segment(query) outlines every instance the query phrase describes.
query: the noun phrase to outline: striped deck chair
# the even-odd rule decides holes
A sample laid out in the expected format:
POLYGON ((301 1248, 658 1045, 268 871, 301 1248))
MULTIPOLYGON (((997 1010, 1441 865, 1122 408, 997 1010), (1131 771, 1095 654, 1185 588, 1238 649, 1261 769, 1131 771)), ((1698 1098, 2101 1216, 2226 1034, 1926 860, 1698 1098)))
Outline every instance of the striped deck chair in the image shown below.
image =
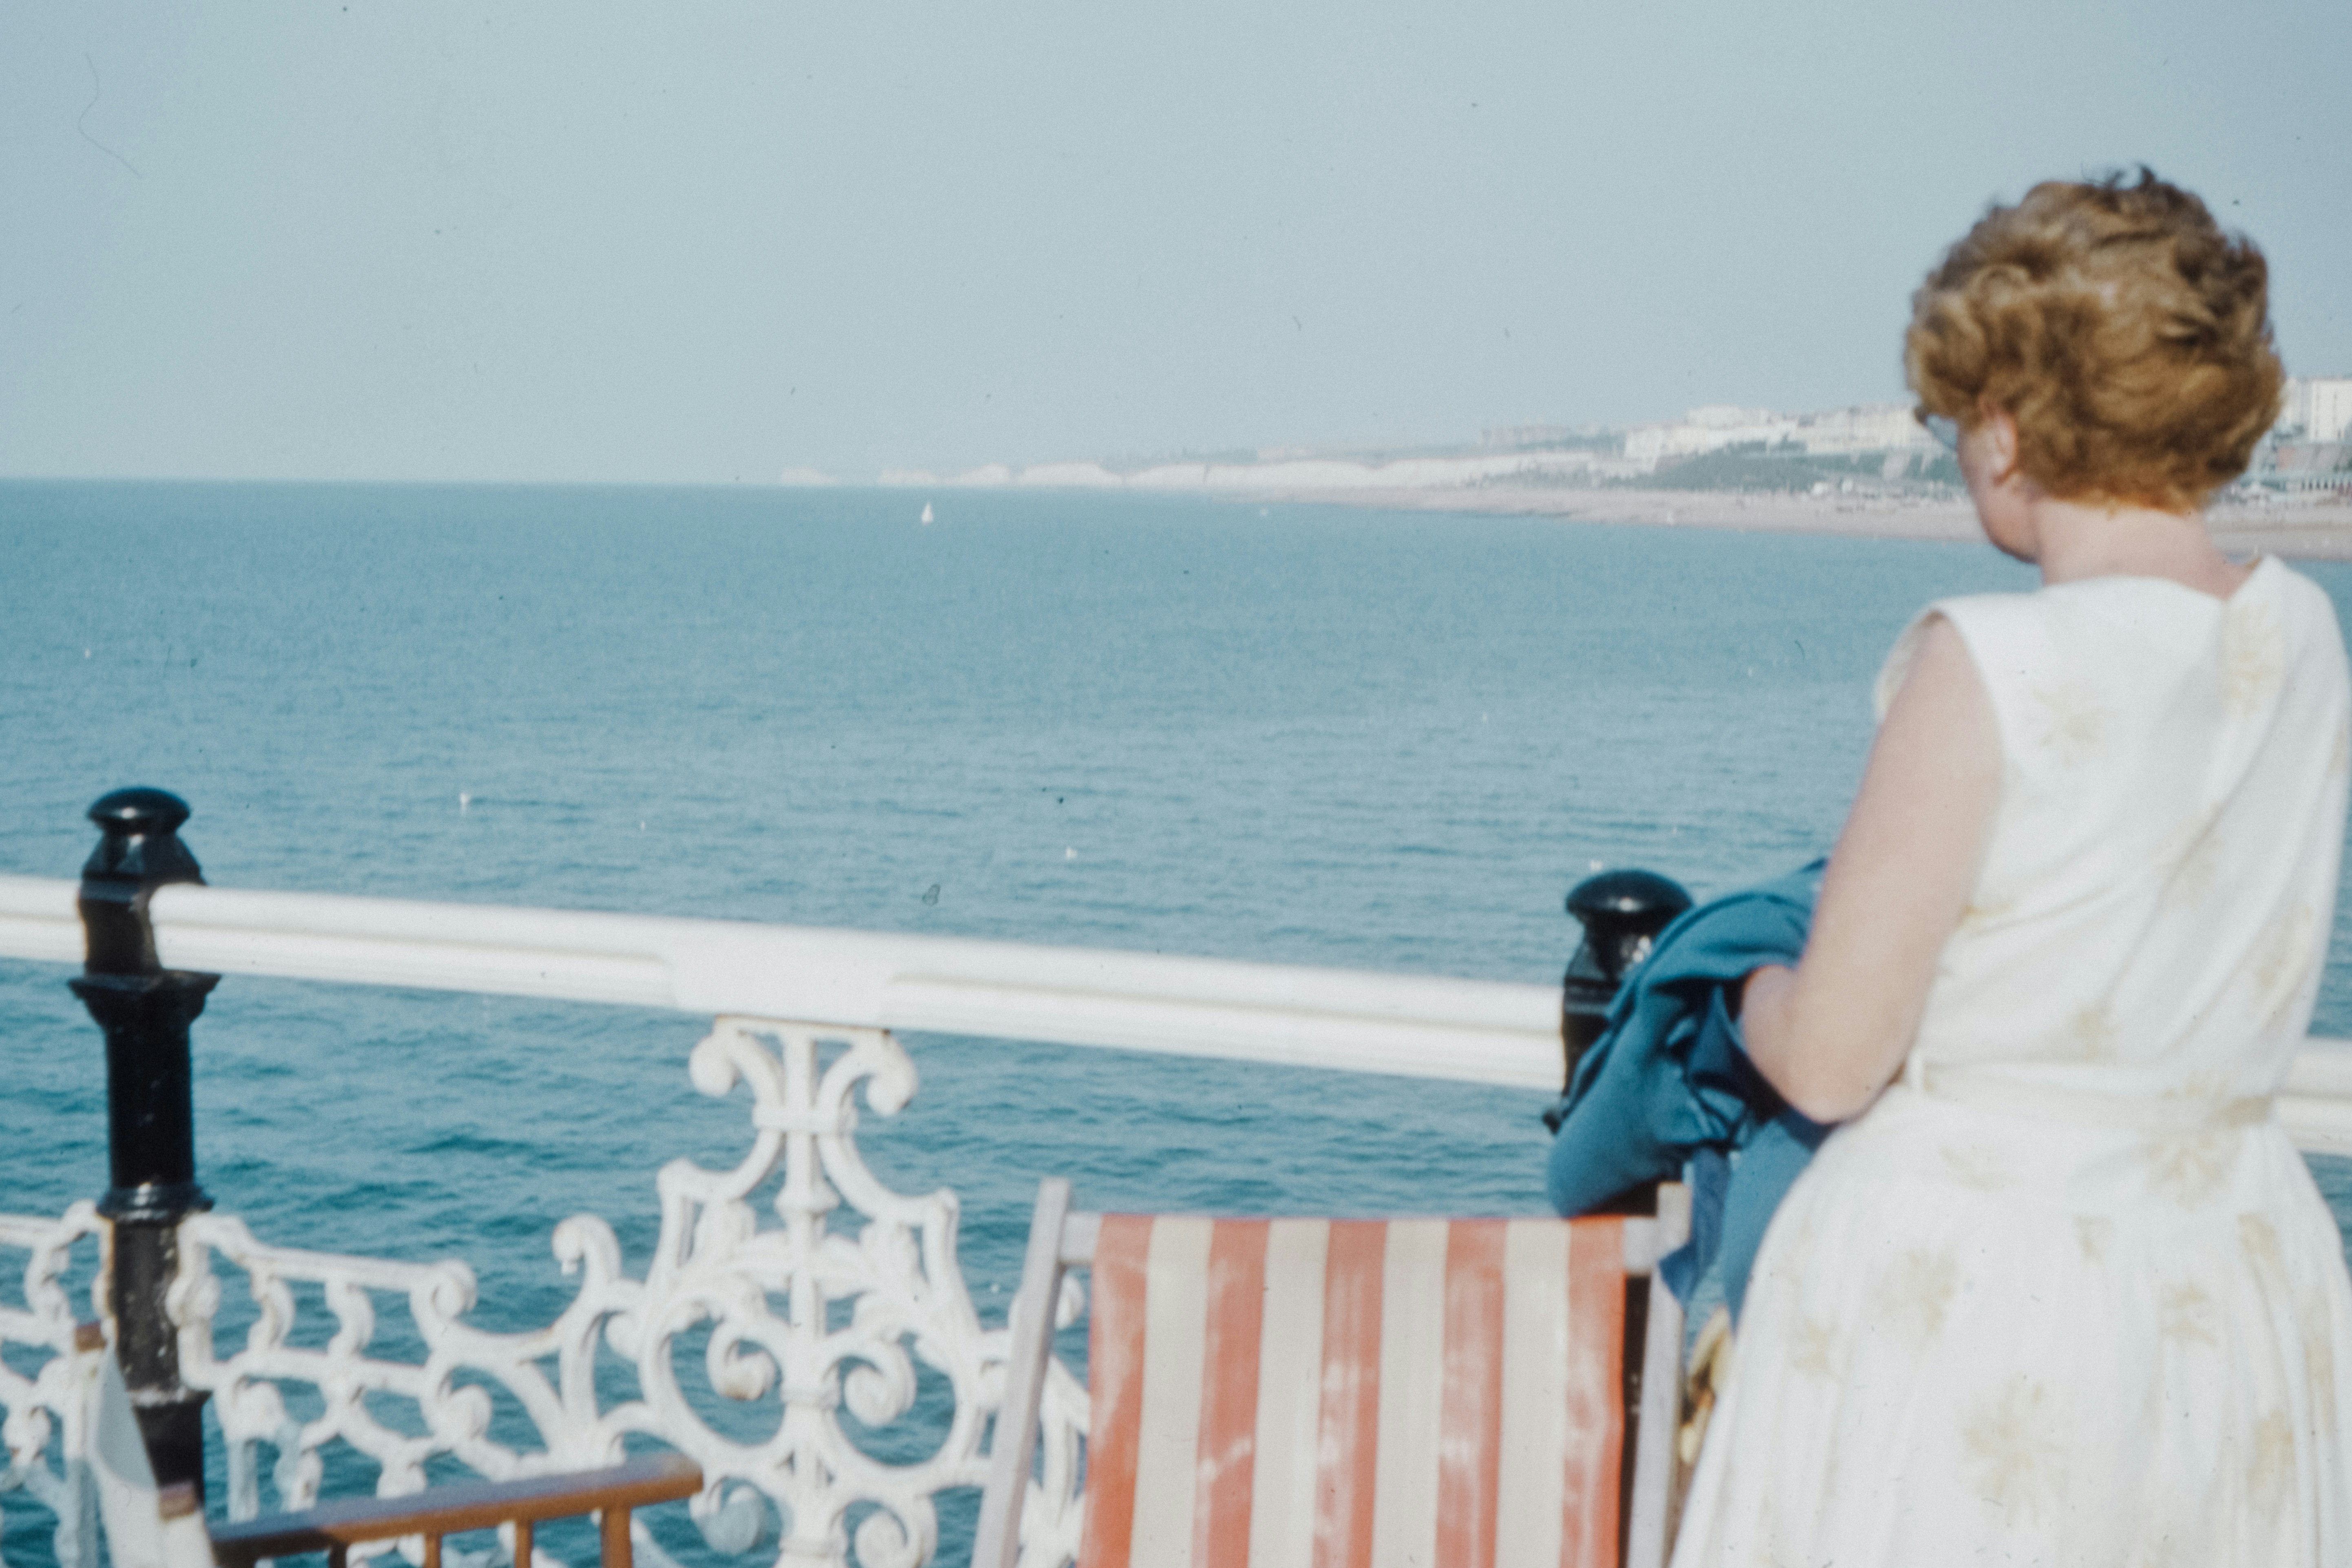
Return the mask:
POLYGON ((971 1561, 973 1568, 1013 1568, 1061 1277, 1067 1267, 1092 1267, 1089 1426, 1081 1568, 1659 1568, 1668 1545, 1682 1312, 1668 1292, 1653 1293, 1638 1359, 1638 1403, 1628 1440, 1628 1277, 1645 1275, 1688 1231, 1687 1191, 1662 1188, 1658 1218, 1340 1221, 1236 1220, 1072 1213, 1067 1182, 1043 1184, 1012 1320, 1010 1361, 971 1561), (1626 1452, 1635 1455, 1629 1507, 1621 1485, 1626 1452))

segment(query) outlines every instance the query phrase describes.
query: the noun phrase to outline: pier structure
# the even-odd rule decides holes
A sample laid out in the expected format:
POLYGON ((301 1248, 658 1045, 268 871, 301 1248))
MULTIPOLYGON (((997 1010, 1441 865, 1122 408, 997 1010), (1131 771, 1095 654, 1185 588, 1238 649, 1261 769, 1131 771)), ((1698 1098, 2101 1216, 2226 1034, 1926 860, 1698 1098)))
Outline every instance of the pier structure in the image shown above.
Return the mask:
MULTIPOLYGON (((0 876, 0 956, 84 967, 74 985, 106 1033, 113 1185, 58 1215, 0 1214, 0 1249, 23 1254, 23 1307, 0 1304, 0 1403, 12 1489, 49 1509, 64 1568, 97 1568, 84 1388, 110 1342, 123 1363, 157 1467, 203 1468, 187 1445, 208 1398, 225 1451, 229 1520, 317 1502, 327 1447, 339 1442, 373 1464, 379 1495, 412 1493, 452 1464, 495 1481, 613 1464, 657 1443, 698 1463, 706 1484, 688 1507, 708 1545, 729 1555, 759 1550, 772 1510, 775 1562, 914 1568, 938 1552, 938 1495, 982 1484, 990 1423, 1003 1395, 1009 1331, 981 1322, 957 1259, 957 1194, 891 1191, 860 1157, 861 1117, 895 1115, 917 1092, 917 1066, 898 1034, 919 1030, 1556 1090, 1617 984, 1685 897, 1661 878, 1614 872, 1571 895, 1588 938, 1559 987, 838 930, 211 888, 175 834, 187 808, 160 791, 131 791, 93 808, 104 836, 81 881, 0 876), (642 1276, 628 1272, 611 1223, 586 1213, 559 1224, 551 1243, 578 1292, 551 1323, 516 1333, 474 1326, 475 1278, 465 1263, 358 1257, 272 1244, 210 1205, 196 1184, 188 1110, 188 1029, 217 978, 248 974, 661 1008, 709 1020, 685 1067, 703 1095, 750 1095, 743 1155, 725 1171, 674 1159, 656 1179, 660 1237, 642 1276), (706 1417, 713 1398, 772 1407, 773 1435, 743 1442, 706 1417), (213 1331, 228 1285, 240 1282, 260 1310, 239 1343, 213 1331), (871 1438, 914 1418, 929 1422, 915 1459, 878 1458, 871 1438), (64 1282, 93 1242, 107 1252, 84 1321, 64 1282), (528 1418, 528 1434, 492 1422, 492 1391, 528 1418), (404 1332, 379 1334, 378 1315, 405 1315, 404 1332)), ((1046 1568, 1076 1559, 1087 1396, 1079 1377, 1055 1357, 1042 1397, 1040 1472, 1022 1509, 1023 1563, 1046 1568)), ((2352 1155, 2352 1043, 2312 1041, 2277 1111, 2304 1148, 2352 1155)), ((630 1525, 638 1562, 674 1563, 638 1518, 630 1525)), ((1066 1326, 1083 1309, 1071 1291, 1057 1313, 1066 1326)))

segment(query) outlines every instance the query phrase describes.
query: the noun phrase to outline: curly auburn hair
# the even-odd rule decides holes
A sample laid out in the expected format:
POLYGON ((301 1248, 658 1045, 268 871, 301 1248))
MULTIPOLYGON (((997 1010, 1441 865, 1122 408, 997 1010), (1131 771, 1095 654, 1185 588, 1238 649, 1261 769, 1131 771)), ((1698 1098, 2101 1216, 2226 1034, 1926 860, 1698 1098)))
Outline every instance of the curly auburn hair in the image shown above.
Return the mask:
POLYGON ((2267 262, 2249 238, 2225 234, 2200 198, 2142 168, 2135 185, 2114 174, 2090 183, 2042 183, 2013 206, 1996 205, 1939 261, 1916 293, 1904 352, 1906 375, 1925 411, 1972 425, 1987 406, 2008 411, 2017 424, 2021 471, 2057 498, 2190 511, 2243 471, 2256 444, 2277 416, 2284 377, 2267 320, 2267 262))

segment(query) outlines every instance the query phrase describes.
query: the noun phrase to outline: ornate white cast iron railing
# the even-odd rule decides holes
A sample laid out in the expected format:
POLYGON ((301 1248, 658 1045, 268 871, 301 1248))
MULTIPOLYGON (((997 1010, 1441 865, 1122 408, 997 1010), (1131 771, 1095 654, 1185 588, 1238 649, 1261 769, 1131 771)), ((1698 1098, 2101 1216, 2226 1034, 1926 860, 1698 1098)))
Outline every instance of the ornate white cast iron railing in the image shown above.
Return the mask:
MULTIPOLYGON (((166 968, 658 1005, 718 1019, 688 1060, 694 1087, 715 1097, 746 1086, 752 1100, 751 1147, 728 1172, 675 1160, 658 1174, 659 1240, 643 1279, 627 1276, 611 1226, 588 1214, 557 1226, 553 1248, 580 1289, 553 1324, 512 1335, 469 1326, 475 1280, 462 1262, 404 1263, 268 1247, 228 1215, 196 1214, 179 1226, 179 1271, 168 1298, 185 1384, 210 1392, 227 1450, 231 1516, 259 1510, 265 1447, 279 1507, 315 1498, 326 1447, 339 1440, 375 1462, 384 1494, 420 1488, 427 1462, 446 1458, 493 1479, 614 1461, 632 1436, 651 1436, 698 1460, 710 1484, 692 1508, 712 1546, 749 1551, 772 1501, 786 1526, 777 1562, 898 1565, 927 1562, 939 1541, 934 1495, 982 1479, 984 1434, 1001 1393, 1004 1331, 980 1323, 957 1260, 955 1194, 901 1195, 878 1183, 858 1157, 856 1098, 887 1117, 915 1092, 916 1069, 890 1031, 909 1029, 1195 1054, 1549 1089, 1562 1073, 1556 988, 800 928, 182 887, 157 889, 148 910, 166 968), (842 1427, 841 1406, 869 1430, 905 1418, 916 1399, 919 1362, 951 1390, 945 1437, 905 1464, 877 1460, 842 1427), (772 1435, 741 1443, 713 1428, 677 1374, 674 1346, 704 1336, 704 1376, 716 1394, 779 1407, 772 1435), (242 1274, 259 1311, 241 1347, 215 1343, 224 1266, 242 1274), (376 1344, 379 1299, 404 1303, 422 1355, 404 1361, 376 1344), (528 1415, 530 1443, 492 1434, 493 1390, 528 1415), (599 1357, 616 1356, 635 1372, 635 1395, 615 1400, 599 1387, 599 1357), (323 1344, 299 1322, 299 1300, 319 1291, 334 1323, 323 1344), (750 1195, 780 1171, 774 1224, 762 1228, 750 1195), (315 1389, 321 1413, 298 1420, 280 1390, 315 1389), (413 1431, 381 1417, 386 1395, 414 1413, 413 1431), (844 1204, 864 1221, 854 1230, 831 1222, 844 1204)), ((0 1215, 0 1247, 26 1253, 23 1310, 0 1307, 0 1395, 10 1468, 5 1479, 54 1510, 60 1563, 96 1564, 83 1454, 75 1312, 64 1284, 73 1250, 106 1230, 89 1204, 54 1218, 0 1215)), ((1042 1483, 1028 1493, 1023 1564, 1053 1568, 1076 1559, 1085 1391, 1057 1363, 1046 1396, 1042 1483)), ((74 882, 0 877, 0 956, 79 964, 85 950, 74 882)), ((2352 1155, 2352 1045, 2315 1041, 2299 1060, 2280 1115, 2305 1148, 2352 1155)), ((640 1550, 667 1561, 638 1522, 640 1550)))

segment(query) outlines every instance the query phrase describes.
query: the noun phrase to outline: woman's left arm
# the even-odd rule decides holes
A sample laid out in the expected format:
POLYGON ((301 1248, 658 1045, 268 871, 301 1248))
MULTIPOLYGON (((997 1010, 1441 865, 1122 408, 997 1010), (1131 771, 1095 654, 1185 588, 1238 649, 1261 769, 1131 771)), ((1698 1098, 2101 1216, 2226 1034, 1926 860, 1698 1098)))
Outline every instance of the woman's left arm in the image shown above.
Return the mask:
POLYGON ((1999 797, 2001 752, 1991 703, 1958 629, 1939 616, 1925 626, 1914 660, 1879 729, 1855 801, 1825 872, 1805 949, 1795 969, 1773 965, 1752 973, 1743 991, 1742 1017, 1748 1054, 1790 1106, 1819 1122, 1843 1121, 1869 1105, 1900 1068, 1918 1028, 1939 955, 1973 891, 1999 797))

